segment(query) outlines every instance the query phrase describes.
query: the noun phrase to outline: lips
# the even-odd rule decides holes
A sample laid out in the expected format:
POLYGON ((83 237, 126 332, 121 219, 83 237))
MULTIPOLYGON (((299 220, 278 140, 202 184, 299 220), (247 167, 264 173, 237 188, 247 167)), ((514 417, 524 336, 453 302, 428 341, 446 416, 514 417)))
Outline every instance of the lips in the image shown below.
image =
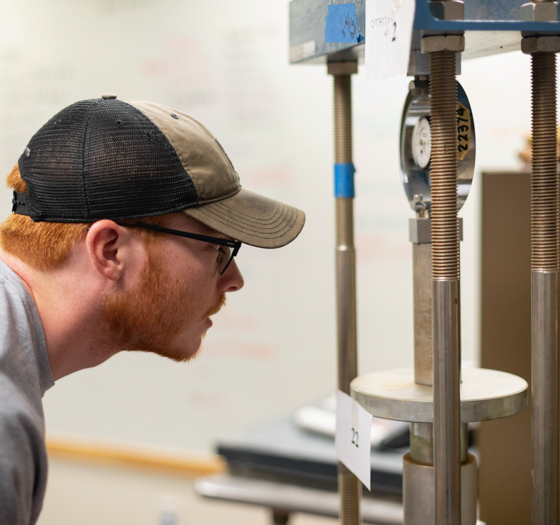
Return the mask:
POLYGON ((226 296, 227 295, 224 294, 220 295, 218 300, 216 304, 212 307, 205 313, 203 318, 206 319, 213 315, 214 315, 220 311, 222 307, 224 307, 226 303, 226 296))

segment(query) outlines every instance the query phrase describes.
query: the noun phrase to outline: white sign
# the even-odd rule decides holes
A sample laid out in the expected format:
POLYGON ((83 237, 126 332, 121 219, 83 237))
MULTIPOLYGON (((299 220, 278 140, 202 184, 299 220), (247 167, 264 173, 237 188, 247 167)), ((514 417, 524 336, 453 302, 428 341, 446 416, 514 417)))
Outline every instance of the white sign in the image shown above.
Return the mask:
POLYGON ((366 0, 366 13, 365 58, 366 80, 376 80, 395 76, 406 75, 408 66, 410 52, 416 0, 366 0))
POLYGON ((349 396, 338 389, 336 395, 336 429, 335 438, 337 457, 370 491, 371 485, 371 436, 372 416, 349 396))

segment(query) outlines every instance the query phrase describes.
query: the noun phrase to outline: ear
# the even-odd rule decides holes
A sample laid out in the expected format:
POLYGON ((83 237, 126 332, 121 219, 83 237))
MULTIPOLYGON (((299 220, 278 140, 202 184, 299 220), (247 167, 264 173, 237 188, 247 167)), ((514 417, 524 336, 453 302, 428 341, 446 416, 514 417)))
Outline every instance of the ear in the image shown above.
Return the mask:
POLYGON ((109 220, 101 220, 94 223, 89 229, 86 239, 86 245, 89 257, 92 264, 100 274, 113 281, 120 279, 133 249, 132 245, 135 240, 128 230, 109 220))

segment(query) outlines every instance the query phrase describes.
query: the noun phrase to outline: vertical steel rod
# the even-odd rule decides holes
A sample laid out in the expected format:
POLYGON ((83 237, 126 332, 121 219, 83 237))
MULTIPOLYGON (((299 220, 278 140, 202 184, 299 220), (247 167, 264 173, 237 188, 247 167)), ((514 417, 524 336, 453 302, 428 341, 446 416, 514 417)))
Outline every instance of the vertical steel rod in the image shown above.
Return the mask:
POLYGON ((431 180, 432 202, 433 330, 434 352, 434 458, 435 480, 435 512, 437 525, 456 525, 461 523, 461 466, 459 389, 460 385, 459 341, 459 286, 457 200, 457 162, 455 53, 451 51, 443 51, 430 54, 430 78, 432 161, 431 180))
POLYGON ((532 166, 531 189, 531 221, 532 301, 531 305, 532 329, 532 470, 533 478, 532 525, 559 524, 559 439, 558 364, 558 278, 559 262, 558 201, 559 197, 557 168, 556 123, 556 56, 552 53, 534 53, 532 57, 532 166))
MULTIPOLYGON (((357 375, 356 287, 355 278, 355 249, 354 245, 353 186, 352 122, 351 74, 357 73, 357 62, 328 64, 328 72, 334 76, 334 124, 335 146, 335 189, 336 211, 336 268, 337 290, 338 365, 338 388, 344 392, 350 394, 350 383, 357 375)), ((340 501, 340 516, 342 525, 361 525, 361 482, 339 461, 338 468, 338 477, 340 501)))

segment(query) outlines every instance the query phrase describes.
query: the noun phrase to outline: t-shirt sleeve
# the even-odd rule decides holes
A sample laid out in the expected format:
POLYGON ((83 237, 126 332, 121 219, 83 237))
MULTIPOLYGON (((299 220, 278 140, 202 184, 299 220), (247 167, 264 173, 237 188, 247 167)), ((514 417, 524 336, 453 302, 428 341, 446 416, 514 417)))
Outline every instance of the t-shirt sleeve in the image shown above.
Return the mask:
POLYGON ((37 521, 41 508, 37 508, 37 502, 42 502, 44 494, 37 494, 45 491, 47 468, 46 454, 42 422, 28 405, 26 399, 2 373, 0 376, 0 525, 32 525, 37 521))

